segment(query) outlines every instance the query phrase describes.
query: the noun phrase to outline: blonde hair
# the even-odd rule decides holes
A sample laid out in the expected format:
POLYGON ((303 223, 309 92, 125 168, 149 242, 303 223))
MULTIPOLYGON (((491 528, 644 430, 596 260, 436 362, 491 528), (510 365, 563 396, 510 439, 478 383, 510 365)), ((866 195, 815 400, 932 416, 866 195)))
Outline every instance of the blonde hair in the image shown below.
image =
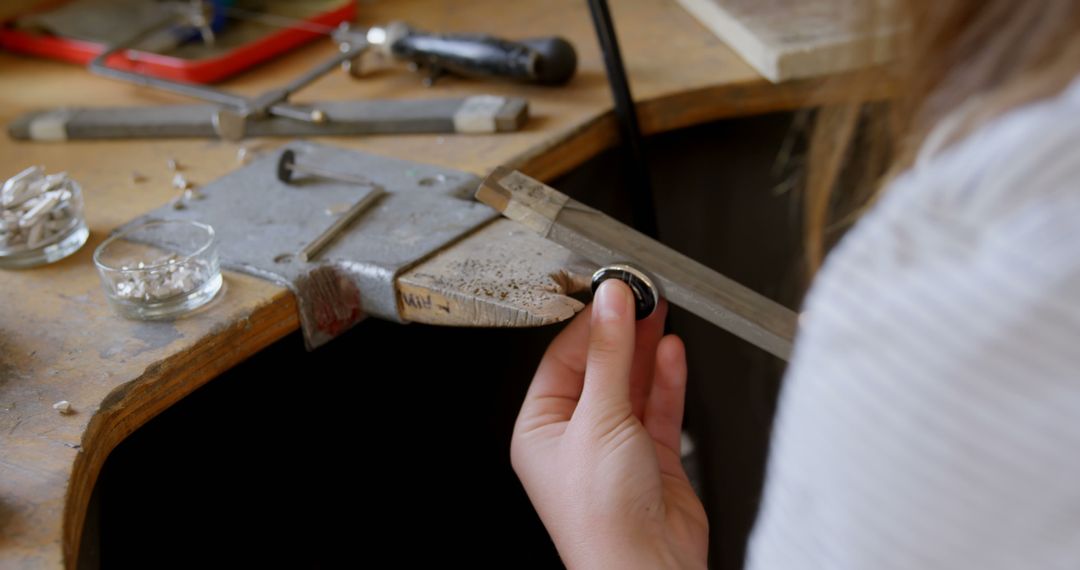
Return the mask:
POLYGON ((871 202, 890 177, 912 165, 915 154, 935 125, 951 112, 977 97, 979 101, 946 143, 955 142, 986 121, 1014 107, 1052 96, 1062 90, 1080 71, 1080 0, 892 0, 889 10, 878 7, 868 20, 898 22, 904 31, 893 38, 895 59, 886 67, 865 71, 851 102, 819 109, 808 151, 804 203, 804 222, 807 260, 812 274, 819 266, 829 246, 871 202), (867 104, 861 94, 871 94, 883 80, 890 85, 891 96, 886 104, 867 104), (858 165, 851 159, 857 147, 858 165))

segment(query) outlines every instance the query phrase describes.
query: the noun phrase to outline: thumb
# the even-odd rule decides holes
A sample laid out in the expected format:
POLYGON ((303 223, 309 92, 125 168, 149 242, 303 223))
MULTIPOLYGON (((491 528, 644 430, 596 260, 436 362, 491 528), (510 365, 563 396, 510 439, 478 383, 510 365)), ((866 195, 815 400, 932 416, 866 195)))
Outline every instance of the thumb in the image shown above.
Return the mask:
POLYGON ((588 351, 584 383, 581 399, 581 407, 589 411, 590 415, 611 411, 622 411, 623 407, 630 410, 630 380, 635 344, 635 316, 633 296, 628 286, 621 281, 610 279, 601 283, 593 300, 588 351))

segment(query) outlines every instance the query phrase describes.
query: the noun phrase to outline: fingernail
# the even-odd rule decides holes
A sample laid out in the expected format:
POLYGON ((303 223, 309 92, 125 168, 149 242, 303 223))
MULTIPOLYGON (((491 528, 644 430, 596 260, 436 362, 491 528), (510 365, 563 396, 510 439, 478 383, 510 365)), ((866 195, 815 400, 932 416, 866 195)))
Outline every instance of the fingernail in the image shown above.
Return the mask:
POLYGON ((599 319, 609 321, 621 319, 629 309, 629 303, 627 303, 625 292, 622 287, 617 286, 614 281, 609 280, 600 284, 594 299, 594 316, 599 319))

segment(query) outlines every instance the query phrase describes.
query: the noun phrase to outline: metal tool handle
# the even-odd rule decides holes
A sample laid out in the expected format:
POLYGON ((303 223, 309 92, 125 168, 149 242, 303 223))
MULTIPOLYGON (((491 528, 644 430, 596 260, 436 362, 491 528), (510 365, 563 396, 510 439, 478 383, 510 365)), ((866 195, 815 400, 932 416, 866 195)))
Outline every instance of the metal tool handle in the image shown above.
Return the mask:
POLYGON ((479 34, 431 34, 410 30, 398 38, 389 46, 391 54, 396 58, 405 60, 431 68, 434 73, 446 71, 465 76, 496 77, 546 85, 559 85, 568 82, 575 72, 577 60, 573 46, 564 39, 557 37, 529 39, 516 42, 479 34))

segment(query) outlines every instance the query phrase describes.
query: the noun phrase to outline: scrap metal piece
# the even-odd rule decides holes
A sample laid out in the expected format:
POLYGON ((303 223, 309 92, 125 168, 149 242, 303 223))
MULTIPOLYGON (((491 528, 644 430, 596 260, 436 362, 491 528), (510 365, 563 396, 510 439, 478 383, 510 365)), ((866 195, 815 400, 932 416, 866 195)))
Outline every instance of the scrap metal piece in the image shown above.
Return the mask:
POLYGON ((0 247, 7 255, 19 250, 33 249, 45 243, 58 240, 60 236, 71 229, 81 218, 77 184, 64 172, 46 175, 41 166, 31 166, 6 181, 0 190, 0 247))
POLYGON ((184 176, 184 175, 178 172, 174 176, 171 183, 173 188, 181 191, 186 190, 191 187, 191 183, 184 176))

